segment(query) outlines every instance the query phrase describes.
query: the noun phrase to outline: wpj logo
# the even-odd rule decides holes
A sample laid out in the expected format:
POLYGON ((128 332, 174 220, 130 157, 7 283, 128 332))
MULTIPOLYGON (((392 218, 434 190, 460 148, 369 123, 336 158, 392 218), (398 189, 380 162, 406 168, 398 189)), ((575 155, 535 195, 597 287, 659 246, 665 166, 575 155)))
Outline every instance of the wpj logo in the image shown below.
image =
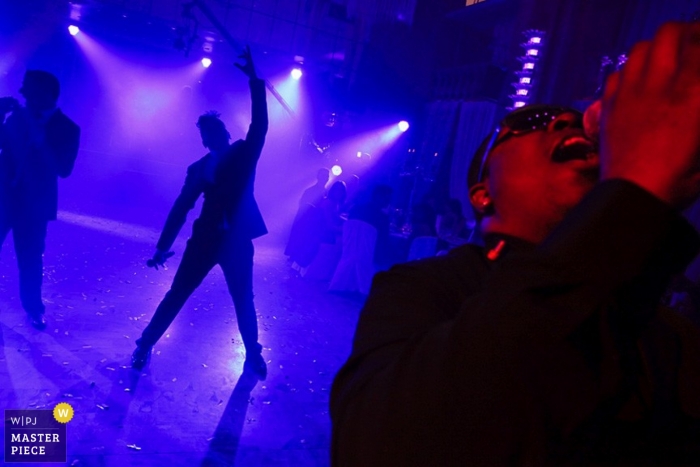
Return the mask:
POLYGON ((60 403, 53 410, 5 410, 5 445, 4 454, 6 463, 56 462, 57 463, 66 463, 66 424, 73 416, 73 409, 69 404, 60 403))

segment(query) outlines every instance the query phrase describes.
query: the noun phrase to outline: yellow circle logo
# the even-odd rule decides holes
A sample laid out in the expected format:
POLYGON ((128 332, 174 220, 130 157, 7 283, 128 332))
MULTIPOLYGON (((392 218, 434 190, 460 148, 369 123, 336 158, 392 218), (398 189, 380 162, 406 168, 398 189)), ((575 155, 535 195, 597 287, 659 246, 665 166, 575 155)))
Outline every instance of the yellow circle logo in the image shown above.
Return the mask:
POLYGON ((53 411, 53 413, 55 420, 61 423, 67 423, 72 419, 74 415, 74 411, 71 405, 63 402, 56 405, 53 411))

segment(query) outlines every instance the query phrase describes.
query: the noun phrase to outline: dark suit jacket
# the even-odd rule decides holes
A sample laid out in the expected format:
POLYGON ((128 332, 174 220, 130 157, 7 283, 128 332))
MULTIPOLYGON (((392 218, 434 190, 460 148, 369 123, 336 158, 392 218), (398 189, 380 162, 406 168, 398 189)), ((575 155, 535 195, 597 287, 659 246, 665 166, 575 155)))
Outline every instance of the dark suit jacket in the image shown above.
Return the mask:
POLYGON ((239 140, 232 144, 216 169, 213 183, 207 180, 205 174, 207 163, 212 156, 208 154, 188 167, 186 180, 182 189, 170 212, 156 248, 166 251, 170 248, 186 219, 187 214, 203 192, 205 200, 199 218, 195 221, 193 229, 193 239, 210 242, 223 238, 222 234, 227 231, 247 239, 257 238, 268 232, 254 197, 254 185, 256 168, 264 143, 268 127, 268 121, 264 80, 256 79, 250 81, 252 104, 252 120, 245 140, 239 140))
POLYGON ((401 265, 376 275, 356 331, 352 355, 336 377, 331 394, 332 466, 485 466, 700 465, 700 331, 675 312, 656 306, 670 277, 684 270, 700 246, 699 236, 673 209, 638 187, 620 179, 601 183, 579 204, 541 245, 535 246, 505 236, 486 236, 486 250, 469 244, 455 249, 445 256, 401 265), (503 240, 505 246, 497 260, 487 260, 487 253, 503 240))
POLYGON ((46 123, 45 134, 45 150, 41 151, 29 148, 29 139, 27 126, 23 121, 26 116, 24 108, 12 114, 3 125, 0 137, 0 147, 3 151, 0 155, 0 204, 5 213, 10 212, 17 216, 35 216, 40 219, 55 220, 57 213, 58 185, 57 178, 71 175, 78 152, 81 128, 58 109, 53 114, 46 123), (24 161, 24 169, 19 173, 18 160, 24 161))

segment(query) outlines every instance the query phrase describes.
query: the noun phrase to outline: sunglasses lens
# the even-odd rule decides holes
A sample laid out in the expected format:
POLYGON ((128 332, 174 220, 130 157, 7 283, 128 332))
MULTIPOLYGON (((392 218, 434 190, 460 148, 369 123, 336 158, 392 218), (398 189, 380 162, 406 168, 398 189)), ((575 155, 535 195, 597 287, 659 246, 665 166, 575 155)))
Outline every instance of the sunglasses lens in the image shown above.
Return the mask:
POLYGON ((582 114, 578 111, 570 108, 539 105, 534 105, 521 108, 507 115, 493 134, 485 148, 482 158, 478 178, 479 182, 483 181, 487 159, 491 151, 499 144, 509 137, 525 134, 534 131, 546 129, 550 122, 565 113, 570 113, 578 115, 582 118, 582 114))
POLYGON ((534 107, 528 108, 518 112, 515 112, 506 117, 504 126, 510 130, 517 133, 536 130, 546 127, 549 123, 560 115, 569 109, 549 107, 534 107))

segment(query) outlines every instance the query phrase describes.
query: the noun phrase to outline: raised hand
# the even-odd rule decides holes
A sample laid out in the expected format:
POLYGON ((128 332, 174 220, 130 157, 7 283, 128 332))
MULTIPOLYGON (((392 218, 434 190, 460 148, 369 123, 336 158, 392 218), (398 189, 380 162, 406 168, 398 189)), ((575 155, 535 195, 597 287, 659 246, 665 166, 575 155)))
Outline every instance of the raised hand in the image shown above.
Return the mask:
POLYGON ((611 75, 608 80, 604 97, 601 124, 601 175, 603 179, 622 178, 633 182, 677 208, 684 208, 700 194, 700 24, 670 23, 661 27, 652 41, 638 43, 633 49, 622 71, 611 75))
POLYGON ((146 261, 147 267, 152 267, 158 270, 158 266, 164 267, 165 263, 167 259, 174 255, 174 252, 172 251, 165 252, 157 249, 153 256, 153 258, 146 261))
POLYGON ((235 63, 235 66, 239 68, 243 73, 251 79, 256 79, 257 75, 255 67, 253 62, 252 57, 249 46, 246 46, 244 52, 238 57, 244 60, 244 64, 235 63))

